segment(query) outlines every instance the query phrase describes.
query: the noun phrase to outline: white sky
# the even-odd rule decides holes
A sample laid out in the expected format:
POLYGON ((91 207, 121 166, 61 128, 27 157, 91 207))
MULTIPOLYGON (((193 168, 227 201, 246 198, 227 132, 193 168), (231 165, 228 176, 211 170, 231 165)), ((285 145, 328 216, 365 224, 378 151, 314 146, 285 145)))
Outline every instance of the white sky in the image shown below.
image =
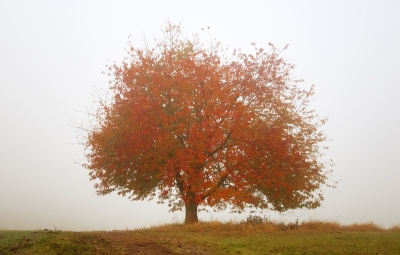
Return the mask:
MULTIPOLYGON (((168 213, 168 207, 153 202, 134 202, 114 194, 101 197, 95 195, 93 183, 89 181, 88 172, 72 161, 83 161, 83 148, 77 145, 70 119, 80 120, 84 117, 76 112, 92 104, 93 85, 104 87, 109 78, 101 74, 108 60, 119 61, 125 56, 127 37, 131 35, 135 45, 141 46, 144 33, 150 39, 159 32, 168 17, 173 21, 182 21, 188 31, 198 31, 203 27, 210 26, 213 34, 227 46, 249 50, 251 41, 266 48, 269 41, 279 48, 291 44, 283 56, 297 65, 296 76, 305 80, 304 86, 316 85, 317 98, 312 105, 323 116, 328 116, 329 120, 324 129, 332 140, 327 156, 335 161, 333 180, 341 180, 337 189, 325 189, 325 203, 320 209, 296 211, 291 215, 268 214, 274 219, 289 220, 298 217, 300 221, 311 219, 336 220, 344 224, 372 221, 384 227, 400 224, 400 47, 400 1, 228 1, 12 1, 0 0, 0 229, 39 229, 56 227, 65 230, 106 230, 144 227, 183 219, 183 213, 168 213)), ((248 216, 224 213, 199 213, 200 219, 238 220, 248 216)))

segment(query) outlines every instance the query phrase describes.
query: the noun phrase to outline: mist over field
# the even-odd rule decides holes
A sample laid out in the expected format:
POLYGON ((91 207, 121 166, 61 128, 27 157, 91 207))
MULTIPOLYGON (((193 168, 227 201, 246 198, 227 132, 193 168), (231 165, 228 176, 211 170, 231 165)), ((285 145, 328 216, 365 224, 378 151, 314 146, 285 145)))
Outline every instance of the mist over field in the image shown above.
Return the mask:
MULTIPOLYGON (((53 225, 62 230, 97 230, 130 229, 172 222, 181 222, 185 215, 181 212, 169 213, 166 204, 159 205, 154 201, 132 201, 116 194, 97 196, 86 170, 78 163, 85 163, 83 147, 78 145, 72 124, 85 121, 84 111, 92 106, 94 87, 107 87, 109 77, 102 74, 109 62, 120 62, 126 55, 125 50, 129 34, 133 45, 143 46, 143 36, 150 40, 159 33, 165 21, 181 22, 186 33, 198 32, 209 25, 212 36, 231 48, 242 48, 244 52, 250 52, 252 42, 267 49, 270 41, 278 48, 290 45, 282 56, 295 65, 294 76, 306 80, 301 86, 308 88, 314 83, 316 94, 311 106, 321 116, 330 118, 323 130, 328 134, 329 142, 325 157, 334 161, 332 180, 339 181, 337 189, 324 189, 325 200, 320 208, 313 210, 298 210, 281 214, 267 211, 263 214, 277 220, 290 221, 316 219, 335 221, 345 224, 371 221, 385 228, 400 224, 400 156, 400 116, 399 85, 400 33, 398 29, 400 4, 396 1, 343 1, 315 2, 241 1, 227 2, 204 1, 199 4, 176 1, 135 2, 131 1, 1 1, 0 7, 0 163, 0 229, 16 230, 51 229, 53 225)), ((212 212, 199 212, 199 220, 243 220, 250 213, 234 214, 227 212, 212 212)))

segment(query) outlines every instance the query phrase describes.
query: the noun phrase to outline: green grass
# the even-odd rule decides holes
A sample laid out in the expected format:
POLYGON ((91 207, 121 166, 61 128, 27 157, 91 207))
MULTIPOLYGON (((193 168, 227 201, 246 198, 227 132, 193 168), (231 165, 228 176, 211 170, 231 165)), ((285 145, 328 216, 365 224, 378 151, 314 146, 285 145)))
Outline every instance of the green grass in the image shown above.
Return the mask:
POLYGON ((395 229, 392 231, 382 229, 371 223, 361 224, 354 224, 347 226, 341 226, 340 224, 327 222, 310 222, 301 225, 291 230, 281 230, 280 224, 241 224, 241 225, 229 223, 224 224, 218 223, 205 223, 192 226, 166 225, 143 230, 143 233, 173 238, 179 240, 184 243, 196 244, 204 247, 213 254, 328 254, 400 254, 400 231, 395 229))
POLYGON ((92 233, 94 232, 56 232, 58 233, 47 231, 0 231, 0 255, 7 254, 92 254, 99 246, 96 241, 100 238, 92 233))
POLYGON ((19 249, 26 247, 30 247, 32 241, 35 237, 34 233, 30 231, 6 231, 0 230, 0 254, 6 254, 11 253, 19 249))
POLYGON ((7 254, 141 254, 187 254, 215 254, 308 254, 400 254, 400 226, 395 226, 389 229, 383 229, 372 223, 344 225, 334 222, 309 221, 299 225, 266 222, 257 224, 247 223, 243 224, 235 223, 205 222, 192 225, 170 224, 143 229, 109 232, 105 231, 79 232, 21 231, 0 231, 0 255, 7 254))
POLYGON ((263 234, 243 236, 232 236, 204 235, 188 238, 186 242, 195 242, 207 247, 215 254, 400 254, 400 234, 364 233, 363 234, 357 233, 275 233, 273 234, 263 234))

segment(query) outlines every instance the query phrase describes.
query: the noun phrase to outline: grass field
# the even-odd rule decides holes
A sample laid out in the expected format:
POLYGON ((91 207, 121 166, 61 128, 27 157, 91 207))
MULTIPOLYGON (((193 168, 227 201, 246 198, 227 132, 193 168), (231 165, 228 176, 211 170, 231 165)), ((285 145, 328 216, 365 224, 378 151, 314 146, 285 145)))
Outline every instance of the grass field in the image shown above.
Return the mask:
POLYGON ((272 222, 263 222, 247 221, 249 222, 235 223, 205 222, 192 225, 170 224, 135 230, 113 231, 70 232, 52 231, 0 231, 0 255, 7 254, 201 254, 303 254, 400 254, 400 226, 395 226, 389 229, 384 229, 372 223, 344 225, 334 222, 324 222, 312 221, 299 224, 287 224, 272 222))

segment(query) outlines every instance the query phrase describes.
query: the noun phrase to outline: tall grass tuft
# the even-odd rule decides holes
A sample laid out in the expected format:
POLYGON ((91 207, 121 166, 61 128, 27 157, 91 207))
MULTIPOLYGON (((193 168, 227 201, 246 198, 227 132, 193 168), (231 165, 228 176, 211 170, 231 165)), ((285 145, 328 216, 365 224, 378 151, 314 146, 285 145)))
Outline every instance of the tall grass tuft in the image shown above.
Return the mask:
POLYGON ((263 220, 251 218, 240 222, 229 221, 225 222, 216 221, 200 222, 193 224, 181 224, 177 223, 160 225, 149 228, 151 229, 163 232, 178 231, 196 232, 197 233, 204 232, 208 233, 234 235, 240 234, 243 235, 249 235, 257 233, 290 231, 301 232, 340 232, 344 231, 349 232, 373 232, 396 231, 400 231, 400 224, 387 229, 385 229, 372 222, 362 223, 355 223, 347 225, 343 225, 338 222, 332 221, 311 220, 299 223, 300 222, 285 222, 273 221, 265 219, 263 220))
POLYGON ((336 222, 323 221, 313 220, 309 220, 311 221, 304 222, 300 224, 299 229, 299 230, 306 231, 341 231, 342 229, 342 227, 340 223, 336 222))
POLYGON ((251 234, 259 232, 274 232, 279 231, 279 227, 277 225, 270 223, 244 224, 231 221, 225 222, 213 221, 208 222, 200 222, 193 224, 168 224, 151 227, 151 229, 157 229, 157 231, 163 231, 167 232, 172 231, 177 231, 200 232, 214 233, 217 234, 251 234))
POLYGON ((400 232, 400 225, 396 225, 391 227, 387 230, 395 232, 400 232))
POLYGON ((384 231, 384 229, 376 224, 372 222, 369 222, 365 223, 355 223, 341 227, 343 228, 343 230, 359 232, 371 232, 380 231, 384 231))

